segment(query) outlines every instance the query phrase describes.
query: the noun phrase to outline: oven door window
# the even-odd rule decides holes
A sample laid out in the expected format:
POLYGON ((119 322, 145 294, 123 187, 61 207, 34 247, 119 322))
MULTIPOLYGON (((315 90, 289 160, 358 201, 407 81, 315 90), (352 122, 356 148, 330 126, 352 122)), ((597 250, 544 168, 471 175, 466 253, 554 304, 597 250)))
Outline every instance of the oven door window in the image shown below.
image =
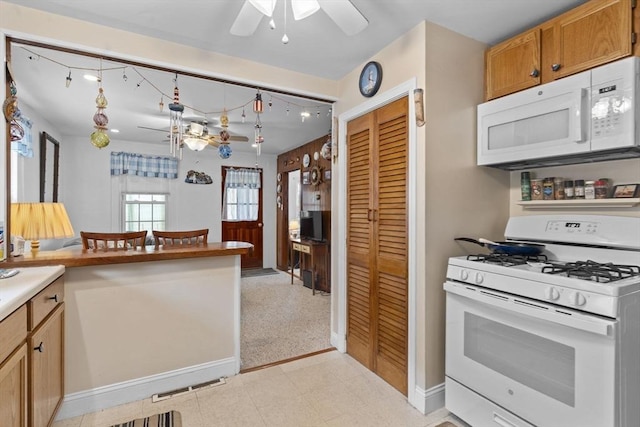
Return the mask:
POLYGON ((467 312, 464 315, 464 355, 478 363, 515 381, 572 407, 575 403, 575 349, 564 344, 467 312))

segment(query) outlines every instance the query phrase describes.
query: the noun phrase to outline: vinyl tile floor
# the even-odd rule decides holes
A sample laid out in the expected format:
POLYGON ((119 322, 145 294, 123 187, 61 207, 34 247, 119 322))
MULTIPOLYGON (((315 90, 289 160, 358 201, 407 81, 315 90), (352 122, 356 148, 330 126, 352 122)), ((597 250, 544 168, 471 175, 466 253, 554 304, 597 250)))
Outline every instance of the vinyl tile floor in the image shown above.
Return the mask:
POLYGON ((434 427, 447 420, 459 427, 469 426, 443 408, 424 415, 407 403, 404 396, 348 355, 335 351, 331 351, 286 363, 226 378, 225 384, 204 388, 155 403, 149 399, 141 400, 77 417, 55 422, 52 427, 105 427, 158 413, 176 410, 181 414, 183 427, 249 426, 253 427, 270 426, 284 427, 321 426, 349 427, 353 426, 380 427, 434 427))

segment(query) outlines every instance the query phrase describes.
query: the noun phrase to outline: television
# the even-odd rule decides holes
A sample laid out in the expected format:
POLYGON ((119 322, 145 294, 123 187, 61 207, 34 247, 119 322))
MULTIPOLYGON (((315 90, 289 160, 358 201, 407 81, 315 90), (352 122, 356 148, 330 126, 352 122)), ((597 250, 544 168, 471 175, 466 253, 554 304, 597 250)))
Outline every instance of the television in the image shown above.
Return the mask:
POLYGON ((302 211, 300 217, 300 238, 303 240, 324 241, 323 212, 321 211, 302 211))

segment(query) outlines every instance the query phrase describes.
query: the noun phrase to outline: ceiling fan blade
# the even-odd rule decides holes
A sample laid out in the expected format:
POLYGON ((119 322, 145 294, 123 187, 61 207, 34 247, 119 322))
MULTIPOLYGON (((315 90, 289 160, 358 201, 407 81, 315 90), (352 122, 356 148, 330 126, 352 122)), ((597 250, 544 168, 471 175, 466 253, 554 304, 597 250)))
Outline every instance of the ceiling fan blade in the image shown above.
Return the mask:
MULTIPOLYGON (((230 135, 227 141, 230 142, 248 142, 249 138, 245 136, 237 135, 230 135)), ((220 143, 221 141, 220 137, 221 136, 213 134, 215 135, 210 135, 209 138, 214 140, 216 143, 220 143)))
POLYGON ((248 0, 245 1, 239 13, 230 29, 230 34, 238 36, 249 36, 253 34, 264 15, 253 6, 251 4, 248 0))
POLYGON ((365 29, 368 25, 368 21, 352 3, 348 0, 318 0, 321 7, 327 14, 338 26, 346 34, 350 36, 354 35, 365 29))
POLYGON ((137 128, 142 129, 148 130, 159 131, 167 133, 170 132, 166 129, 153 128, 144 126, 137 126, 137 128))

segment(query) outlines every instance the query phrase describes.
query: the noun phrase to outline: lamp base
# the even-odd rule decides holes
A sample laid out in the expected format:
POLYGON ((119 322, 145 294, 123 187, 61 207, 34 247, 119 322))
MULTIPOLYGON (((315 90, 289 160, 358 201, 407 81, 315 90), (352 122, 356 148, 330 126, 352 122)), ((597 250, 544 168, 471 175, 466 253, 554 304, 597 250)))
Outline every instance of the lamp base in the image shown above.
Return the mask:
POLYGON ((39 240, 31 240, 30 242, 31 246, 31 250, 32 256, 36 256, 38 253, 40 249, 40 244, 39 240))

